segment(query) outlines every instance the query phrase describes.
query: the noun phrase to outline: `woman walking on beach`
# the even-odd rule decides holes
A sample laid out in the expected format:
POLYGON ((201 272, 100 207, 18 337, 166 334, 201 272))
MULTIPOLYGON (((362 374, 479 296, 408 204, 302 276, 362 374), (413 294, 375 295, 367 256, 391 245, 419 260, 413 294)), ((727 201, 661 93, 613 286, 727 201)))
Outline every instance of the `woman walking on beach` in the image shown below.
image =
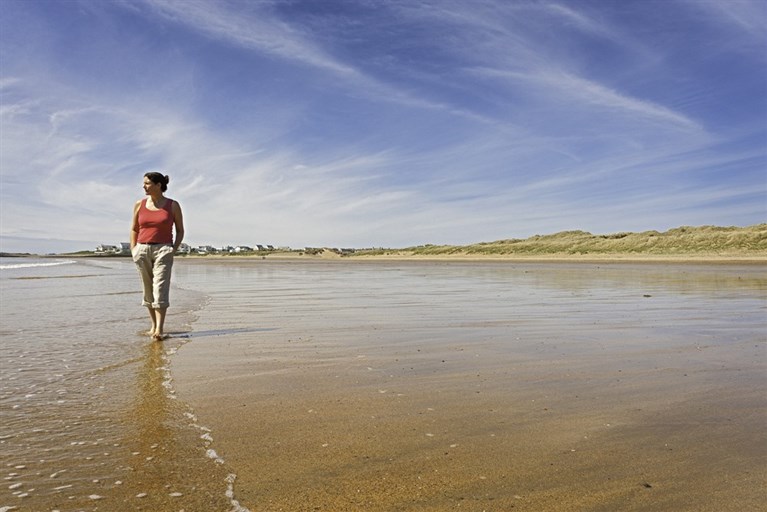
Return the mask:
POLYGON ((155 341, 162 341, 164 337, 164 323, 169 301, 170 282, 173 258, 184 237, 184 229, 182 212, 179 203, 164 196, 170 178, 158 172, 149 172, 144 175, 143 186, 147 198, 137 201, 134 206, 130 242, 131 254, 142 279, 143 289, 142 305, 147 306, 152 325, 149 334, 155 341), (172 233, 175 227, 175 239, 172 233))

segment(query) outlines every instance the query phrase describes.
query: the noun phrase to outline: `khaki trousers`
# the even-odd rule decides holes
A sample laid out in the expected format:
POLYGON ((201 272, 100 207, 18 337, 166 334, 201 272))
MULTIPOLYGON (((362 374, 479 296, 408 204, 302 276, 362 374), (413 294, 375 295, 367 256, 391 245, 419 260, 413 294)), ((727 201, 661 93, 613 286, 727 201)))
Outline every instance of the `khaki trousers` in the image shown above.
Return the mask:
POLYGON ((169 297, 171 274, 174 252, 171 244, 136 244, 131 252, 132 256, 142 280, 143 288, 143 296, 142 305, 156 309, 168 308, 169 304, 169 297))

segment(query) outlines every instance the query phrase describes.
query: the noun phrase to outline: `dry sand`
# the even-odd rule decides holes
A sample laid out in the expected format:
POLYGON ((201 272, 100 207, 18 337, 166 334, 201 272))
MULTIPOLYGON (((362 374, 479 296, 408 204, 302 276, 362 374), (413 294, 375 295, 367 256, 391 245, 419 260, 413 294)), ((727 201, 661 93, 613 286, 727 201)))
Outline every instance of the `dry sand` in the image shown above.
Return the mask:
MULTIPOLYGON (((237 475, 236 498, 252 511, 584 511, 758 511, 767 496, 767 439, 765 435, 765 376, 764 339, 732 331, 733 343, 704 345, 623 339, 632 321, 628 312, 617 307, 612 313, 628 318, 593 330, 586 324, 572 325, 558 318, 539 319, 534 329, 520 330, 514 350, 500 350, 492 321, 471 326, 469 338, 394 326, 379 332, 373 322, 369 331, 314 323, 310 333, 297 324, 275 331, 254 332, 192 342, 174 356, 173 369, 178 393, 213 431, 215 449, 237 475), (620 356, 603 346, 621 340, 620 356), (582 341, 575 345, 566 342, 571 336, 582 341)), ((236 325, 246 305, 217 320, 222 325, 236 325)))

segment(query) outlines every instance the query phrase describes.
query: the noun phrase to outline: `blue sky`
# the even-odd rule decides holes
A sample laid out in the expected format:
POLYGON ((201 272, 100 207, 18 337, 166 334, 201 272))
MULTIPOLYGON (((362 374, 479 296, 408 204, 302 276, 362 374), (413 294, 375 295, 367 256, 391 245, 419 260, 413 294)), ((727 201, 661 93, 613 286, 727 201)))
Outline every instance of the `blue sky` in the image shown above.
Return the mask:
POLYGON ((188 243, 349 247, 463 244, 580 229, 596 233, 666 229, 683 225, 750 225, 767 221, 767 2, 730 0, 598 0, 524 1, 502 0, 178 0, 0 0, 0 250, 43 252, 78 250, 127 240, 133 203, 142 196, 142 175, 159 169, 172 177, 168 195, 180 201, 185 213, 188 243))

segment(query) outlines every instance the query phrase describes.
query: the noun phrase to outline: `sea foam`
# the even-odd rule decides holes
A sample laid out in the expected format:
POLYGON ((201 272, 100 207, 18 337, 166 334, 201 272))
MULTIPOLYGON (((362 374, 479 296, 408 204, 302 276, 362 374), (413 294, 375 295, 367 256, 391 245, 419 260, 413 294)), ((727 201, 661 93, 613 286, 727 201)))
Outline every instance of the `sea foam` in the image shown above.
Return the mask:
POLYGON ((4 264, 0 264, 0 270, 5 269, 16 269, 25 268, 44 267, 66 265, 75 263, 75 260, 54 260, 56 261, 44 262, 28 262, 20 263, 4 264))

